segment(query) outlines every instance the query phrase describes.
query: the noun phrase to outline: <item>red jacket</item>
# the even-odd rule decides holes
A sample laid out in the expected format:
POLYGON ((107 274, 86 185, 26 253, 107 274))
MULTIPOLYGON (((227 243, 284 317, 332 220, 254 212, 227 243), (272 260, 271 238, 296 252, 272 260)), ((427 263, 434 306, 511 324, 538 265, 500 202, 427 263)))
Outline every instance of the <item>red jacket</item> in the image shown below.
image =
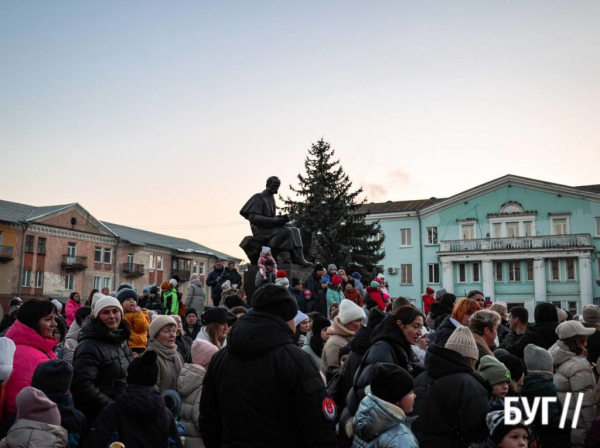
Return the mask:
POLYGON ((423 294, 422 298, 424 309, 424 311, 425 315, 429 314, 431 305, 435 302, 435 298, 431 295, 423 294))
POLYGON ((385 312, 385 304, 383 300, 382 294, 380 292, 378 288, 369 286, 366 289, 368 297, 369 297, 376 301, 380 310, 385 312))

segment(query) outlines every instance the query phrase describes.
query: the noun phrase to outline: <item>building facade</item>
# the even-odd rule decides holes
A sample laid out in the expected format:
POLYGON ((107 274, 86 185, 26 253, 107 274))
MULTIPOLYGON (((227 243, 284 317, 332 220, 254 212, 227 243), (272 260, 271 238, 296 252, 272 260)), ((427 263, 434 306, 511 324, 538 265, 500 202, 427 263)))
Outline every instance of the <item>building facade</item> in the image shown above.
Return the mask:
POLYGON ((417 306, 422 306, 421 296, 427 286, 437 290, 443 288, 461 298, 473 289, 481 290, 492 302, 524 306, 532 313, 538 302, 551 302, 574 313, 580 313, 583 305, 600 302, 600 261, 597 256, 600 249, 600 185, 572 187, 508 175, 448 198, 365 205, 363 210, 369 213, 368 220, 380 222, 385 238, 384 246, 386 254, 383 265, 392 296, 410 297, 417 306))

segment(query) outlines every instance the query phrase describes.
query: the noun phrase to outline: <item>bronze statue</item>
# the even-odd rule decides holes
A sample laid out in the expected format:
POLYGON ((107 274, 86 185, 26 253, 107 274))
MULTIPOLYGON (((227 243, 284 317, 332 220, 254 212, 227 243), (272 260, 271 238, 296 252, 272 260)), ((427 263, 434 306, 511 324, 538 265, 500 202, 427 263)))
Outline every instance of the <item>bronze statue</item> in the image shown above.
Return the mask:
POLYGON ((274 196, 278 191, 281 183, 278 177, 270 177, 267 181, 265 190, 252 196, 240 211, 241 215, 250 221, 253 238, 246 237, 240 245, 246 253, 251 263, 256 265, 262 246, 267 246, 271 248, 274 258, 280 252, 290 252, 292 263, 307 267, 313 264, 304 259, 301 236, 298 228, 292 226, 288 215, 276 215, 276 205, 274 196))

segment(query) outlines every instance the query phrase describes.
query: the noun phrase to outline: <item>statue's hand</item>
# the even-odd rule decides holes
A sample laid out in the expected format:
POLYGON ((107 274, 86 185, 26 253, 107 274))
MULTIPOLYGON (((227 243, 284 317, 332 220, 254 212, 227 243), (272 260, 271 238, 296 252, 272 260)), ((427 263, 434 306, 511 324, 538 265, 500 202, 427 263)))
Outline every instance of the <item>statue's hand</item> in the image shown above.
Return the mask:
POLYGON ((279 225, 284 225, 288 223, 290 221, 289 216, 286 215, 276 216, 276 220, 279 225))

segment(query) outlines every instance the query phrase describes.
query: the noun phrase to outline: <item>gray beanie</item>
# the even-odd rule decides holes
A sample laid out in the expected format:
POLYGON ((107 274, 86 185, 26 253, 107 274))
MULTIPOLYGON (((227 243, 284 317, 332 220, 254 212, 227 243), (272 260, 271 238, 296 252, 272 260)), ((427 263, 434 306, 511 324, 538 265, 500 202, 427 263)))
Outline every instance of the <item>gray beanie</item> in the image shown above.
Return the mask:
POLYGON ((534 371, 550 371, 553 366, 553 358, 551 354, 546 350, 542 348, 532 344, 528 344, 524 351, 524 360, 526 367, 529 372, 534 371))

